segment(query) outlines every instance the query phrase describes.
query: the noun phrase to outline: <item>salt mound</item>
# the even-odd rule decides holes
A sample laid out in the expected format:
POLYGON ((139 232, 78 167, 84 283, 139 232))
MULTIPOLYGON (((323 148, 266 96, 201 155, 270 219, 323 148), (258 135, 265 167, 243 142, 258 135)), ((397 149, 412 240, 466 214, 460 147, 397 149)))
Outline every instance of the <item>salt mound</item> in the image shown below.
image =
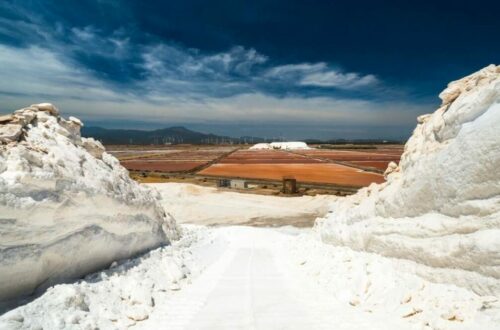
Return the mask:
POLYGON ((317 221, 316 227, 324 241, 339 246, 347 246, 355 250, 372 252, 389 257, 405 259, 415 263, 415 271, 419 276, 435 282, 450 283, 470 289, 481 295, 500 295, 500 162, 500 66, 491 65, 471 75, 451 83, 440 95, 443 105, 432 114, 420 116, 415 130, 407 143, 399 165, 391 164, 386 172, 387 182, 360 190, 357 194, 334 203, 328 216, 317 221))
POLYGON ((271 149, 271 147, 269 143, 258 143, 249 148, 249 149, 254 150, 264 150, 271 149))
POLYGON ((0 302, 31 293, 39 287, 44 288, 56 282, 78 277, 106 266, 112 262, 167 243, 178 235, 174 219, 164 211, 158 201, 159 195, 131 180, 127 172, 114 157, 107 153, 98 141, 80 136, 81 121, 73 117, 66 120, 59 116, 57 108, 46 102, 16 111, 11 115, 0 116, 0 273, 3 279, 0 283, 0 302))
POLYGON ((249 149, 256 150, 274 149, 291 150, 310 149, 312 148, 308 147, 306 143, 302 142, 274 142, 270 143, 259 143, 249 148, 249 149))

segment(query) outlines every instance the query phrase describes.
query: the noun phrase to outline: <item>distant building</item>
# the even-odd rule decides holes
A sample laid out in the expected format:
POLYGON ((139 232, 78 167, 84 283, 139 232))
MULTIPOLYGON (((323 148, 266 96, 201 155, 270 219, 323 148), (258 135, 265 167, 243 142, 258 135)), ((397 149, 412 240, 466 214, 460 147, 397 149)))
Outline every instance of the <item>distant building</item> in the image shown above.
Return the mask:
POLYGON ((224 188, 230 187, 231 183, 231 180, 229 179, 218 179, 217 182, 217 187, 224 188))
POLYGON ((244 180, 236 179, 232 179, 230 183, 230 187, 233 189, 246 189, 247 187, 247 182, 244 180))
POLYGON ((283 178, 283 185, 282 192, 286 194, 294 194, 298 192, 297 188, 297 184, 296 179, 292 176, 286 176, 284 177, 283 178))
POLYGON ((218 179, 216 183, 218 188, 223 188, 242 189, 246 189, 248 188, 248 184, 245 180, 239 179, 218 179))

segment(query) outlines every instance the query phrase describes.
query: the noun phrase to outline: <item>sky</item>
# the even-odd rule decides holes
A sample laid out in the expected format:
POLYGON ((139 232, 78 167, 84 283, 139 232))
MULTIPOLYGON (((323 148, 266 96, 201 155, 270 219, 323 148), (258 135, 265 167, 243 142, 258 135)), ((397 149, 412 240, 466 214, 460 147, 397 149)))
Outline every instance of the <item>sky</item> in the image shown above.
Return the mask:
POLYGON ((148 129, 181 125, 201 131, 234 136, 254 136, 294 139, 314 138, 327 139, 339 138, 356 139, 377 138, 406 140, 415 126, 418 115, 434 111, 440 104, 438 94, 451 82, 493 63, 499 64, 500 1, 375 1, 219 0, 147 1, 81 0, 3 0, 0 5, 0 113, 7 113, 34 103, 50 102, 58 106, 64 116, 75 115, 89 126, 148 129))

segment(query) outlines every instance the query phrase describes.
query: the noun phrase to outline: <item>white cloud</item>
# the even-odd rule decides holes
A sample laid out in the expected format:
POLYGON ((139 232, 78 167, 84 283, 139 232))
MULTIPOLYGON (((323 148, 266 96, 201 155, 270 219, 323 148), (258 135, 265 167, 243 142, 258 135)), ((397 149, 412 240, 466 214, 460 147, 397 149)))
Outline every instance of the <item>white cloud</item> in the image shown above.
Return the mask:
POLYGON ((211 95, 219 93, 237 94, 259 89, 259 87, 272 85, 285 91, 291 87, 310 86, 320 88, 329 88, 333 87, 346 90, 362 90, 367 91, 381 83, 374 75, 362 75, 350 72, 345 73, 331 68, 325 62, 311 63, 291 64, 271 67, 267 66, 268 58, 253 49, 246 49, 240 46, 234 47, 226 52, 207 55, 203 54, 196 50, 183 49, 166 44, 159 44, 146 48, 142 55, 143 65, 147 79, 143 82, 149 86, 162 86, 164 90, 183 88, 185 92, 199 92, 204 90, 211 95))
POLYGON ((96 33, 97 31, 91 26, 87 26, 83 28, 81 28, 75 27, 71 28, 71 32, 79 39, 86 42, 90 41, 96 38, 96 33))
POLYGON ((262 121, 280 123, 292 122, 315 123, 382 125, 389 123, 393 125, 411 122, 419 114, 423 111, 422 107, 406 103, 380 103, 360 100, 338 99, 330 97, 303 98, 299 97, 287 97, 281 98, 263 94, 258 92, 241 94, 224 98, 206 97, 197 97, 189 94, 161 93, 161 88, 142 95, 127 94, 113 90, 112 86, 93 78, 89 73, 61 60, 51 52, 35 47, 24 49, 0 46, 0 76, 5 77, 0 82, 0 90, 4 95, 2 112, 11 111, 30 104, 47 101, 57 104, 63 111, 63 116, 76 115, 86 119, 98 120, 108 118, 157 122, 198 122, 207 121, 230 122, 243 122, 262 121))
POLYGON ((144 62, 143 67, 153 76, 163 75, 176 76, 180 79, 195 78, 203 80, 229 80, 235 74, 246 76, 251 74, 252 69, 267 62, 267 57, 259 53, 253 49, 246 49, 240 46, 234 47, 228 51, 209 55, 201 54, 198 50, 192 49, 184 49, 166 44, 158 44, 146 48, 142 55, 144 62))
MULTIPOLYGON (((226 81, 215 74, 224 75, 225 70, 235 70, 241 64, 248 70, 268 60, 252 50, 234 49, 226 53, 204 56, 196 52, 191 53, 163 45, 152 48, 144 54, 144 65, 149 75, 131 87, 135 92, 116 88, 112 83, 100 80, 87 70, 57 52, 38 47, 20 48, 0 45, 0 92, 2 96, 2 112, 8 112, 30 104, 48 101, 57 104, 66 116, 75 115, 88 120, 117 119, 157 123, 216 121, 214 122, 249 122, 262 121, 273 123, 347 124, 357 124, 370 126, 407 124, 414 121, 415 117, 425 111, 425 107, 403 102, 382 102, 330 97, 272 96, 258 90, 252 90, 250 84, 240 90, 248 90, 220 98, 211 90, 226 89, 241 82, 226 81), (224 70, 218 70, 218 66, 224 66, 224 70), (194 76, 202 80, 189 79, 194 76)), ((306 83, 360 85, 373 83, 368 76, 344 74, 334 75, 325 63, 315 63, 274 67, 265 73, 267 79, 283 79, 298 72, 306 83)))
POLYGON ((108 90, 111 90, 101 82, 93 77, 88 71, 79 68, 69 62, 65 62, 54 53, 40 47, 18 48, 0 45, 0 83, 0 92, 5 94, 26 95, 31 95, 34 97, 39 97, 58 98, 62 97, 71 98, 84 97, 89 94, 93 99, 113 98, 116 96, 108 90))
POLYGON ((303 75, 319 72, 324 72, 327 68, 327 63, 322 62, 311 64, 312 63, 291 64, 276 66, 271 68, 263 75, 266 77, 278 79, 288 79, 293 78, 297 76, 305 76, 303 75))
MULTIPOLYGON (((407 124, 430 107, 419 106, 409 102, 386 102, 342 98, 330 88, 352 91, 369 92, 383 84, 375 75, 341 71, 324 62, 291 64, 271 66, 272 60, 254 49, 237 46, 222 52, 208 54, 196 49, 190 49, 167 42, 152 41, 148 44, 134 43, 134 34, 123 28, 106 34, 96 26, 74 27, 55 22, 47 22, 35 13, 21 10, 22 19, 0 18, 0 34, 33 46, 24 49, 0 44, 0 78, 1 112, 8 112, 33 103, 52 102, 59 106, 65 116, 75 115, 88 120, 118 119, 156 123, 242 122, 295 123, 317 125, 357 124, 370 126, 407 124), (76 61, 83 56, 89 64, 95 59, 106 72, 95 72, 92 66, 76 61), (313 89, 315 97, 308 94, 313 89)), ((7 4, 0 4, 0 8, 6 7, 17 14, 17 9, 7 4)))
MULTIPOLYGON (((116 59, 118 61, 125 60, 130 54, 130 39, 124 35, 120 29, 114 31, 108 35, 102 35, 102 32, 92 26, 87 26, 82 28, 77 27, 73 27, 69 30, 71 42, 70 44, 63 44, 58 40, 51 40, 49 46, 53 49, 58 50, 59 53, 67 53, 66 56, 71 56, 71 53, 76 52, 88 54, 90 56, 95 56, 97 55, 106 58, 116 59)), ((64 27, 59 28, 64 31, 64 27)))
POLYGON ((349 89, 371 86, 375 85, 378 81, 374 75, 369 75, 361 76, 356 73, 341 73, 334 71, 327 71, 325 72, 312 73, 303 77, 303 78, 300 82, 301 85, 317 86, 326 87, 335 87, 349 89))
POLYGON ((265 77, 277 80, 286 81, 294 81, 296 84, 304 86, 329 87, 334 87, 342 89, 354 89, 373 86, 380 82, 378 80, 374 75, 362 75, 350 72, 344 73, 340 71, 332 69, 324 62, 320 62, 318 63, 306 63, 277 66, 270 69, 264 74, 265 77))
POLYGON ((107 68, 111 72, 99 72, 101 77, 107 77, 112 80, 117 73, 122 75, 121 79, 142 80, 139 86, 153 91, 154 95, 160 88, 165 92, 201 93, 205 91, 211 95, 227 96, 250 91, 263 90, 272 85, 274 92, 285 91, 291 87, 311 86, 322 89, 333 87, 341 89, 368 89, 379 81, 372 75, 362 75, 355 73, 346 73, 332 69, 325 62, 292 64, 270 67, 268 57, 251 48, 236 46, 226 51, 209 54, 164 42, 142 44, 132 43, 125 27, 108 33, 94 26, 68 26, 55 22, 45 22, 44 18, 34 13, 19 9, 15 6, 7 6, 8 10, 22 14, 25 19, 19 20, 8 18, 0 18, 0 34, 9 35, 57 55, 66 62, 76 58, 84 58, 87 63, 87 70, 93 70, 91 64, 94 59, 100 63, 102 68, 107 68))

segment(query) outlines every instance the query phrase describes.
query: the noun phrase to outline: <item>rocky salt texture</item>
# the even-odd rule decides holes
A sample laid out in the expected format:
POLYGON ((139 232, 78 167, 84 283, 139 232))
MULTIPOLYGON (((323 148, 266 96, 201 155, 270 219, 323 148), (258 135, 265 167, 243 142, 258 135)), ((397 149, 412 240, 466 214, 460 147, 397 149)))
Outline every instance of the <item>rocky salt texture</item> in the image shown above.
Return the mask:
MULTIPOLYGON (((385 325, 380 329, 500 329, 500 304, 495 296, 480 296, 469 290, 450 284, 436 283, 430 282, 416 275, 419 264, 408 260, 382 257, 378 254, 352 250, 351 248, 326 244, 308 235, 301 235, 286 245, 291 264, 299 267, 307 282, 318 285, 323 293, 331 296, 331 304, 337 303, 359 313, 355 317, 355 321, 374 316, 385 320, 385 325), (397 324, 398 320, 404 324, 397 324)), ((348 329, 373 329, 377 328, 373 323, 362 327, 349 326, 348 329)), ((335 328, 343 328, 336 323, 335 323, 335 328)))
POLYGON ((329 215, 317 221, 316 227, 323 241, 338 246, 344 246, 359 251, 370 252, 410 262, 412 271, 420 277, 435 283, 448 283, 470 290, 484 297, 489 296, 490 303, 495 302, 500 295, 500 83, 500 66, 491 65, 469 76, 451 83, 440 95, 443 105, 432 114, 420 116, 415 130, 407 143, 399 165, 391 164, 386 172, 388 182, 366 188, 355 195, 333 203, 329 215))
POLYGON ((76 278, 104 267, 113 262, 168 243, 178 235, 174 219, 166 213, 159 203, 159 194, 141 186, 129 178, 128 173, 113 156, 105 152, 104 148, 98 141, 80 136, 81 121, 73 117, 66 120, 60 116, 57 108, 50 104, 44 103, 31 106, 0 117, 0 275, 0 300, 3 304, 58 282, 76 278))
POLYGON ((200 272, 200 263, 192 257, 191 248, 208 236, 203 228, 187 228, 183 233, 183 237, 170 245, 153 250, 139 257, 112 263, 109 269, 96 273, 90 274, 75 283, 55 285, 47 290, 42 296, 31 302, 8 312, 0 316, 0 329, 126 329, 148 319, 156 306, 160 305, 189 282, 191 277, 200 272))

